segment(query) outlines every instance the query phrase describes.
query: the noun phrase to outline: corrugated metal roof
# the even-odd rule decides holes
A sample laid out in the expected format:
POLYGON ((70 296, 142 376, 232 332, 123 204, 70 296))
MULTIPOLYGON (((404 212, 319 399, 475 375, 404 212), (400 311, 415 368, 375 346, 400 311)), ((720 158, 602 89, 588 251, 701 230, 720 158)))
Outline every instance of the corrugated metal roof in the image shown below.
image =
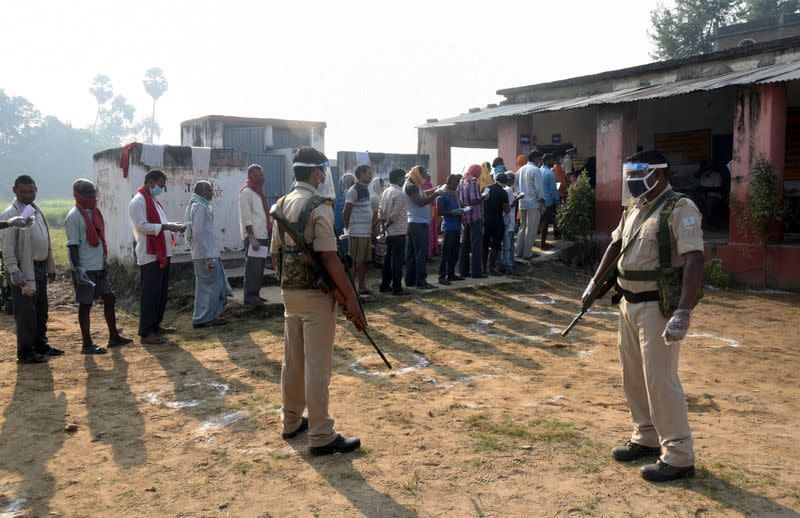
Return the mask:
POLYGON ((502 105, 456 116, 418 126, 422 128, 444 127, 514 116, 522 116, 540 112, 557 111, 588 107, 592 105, 614 104, 669 97, 700 91, 708 91, 736 85, 758 84, 787 81, 800 79, 800 60, 792 62, 770 65, 754 69, 730 72, 710 78, 693 79, 670 83, 646 86, 631 87, 600 94, 565 99, 502 105))

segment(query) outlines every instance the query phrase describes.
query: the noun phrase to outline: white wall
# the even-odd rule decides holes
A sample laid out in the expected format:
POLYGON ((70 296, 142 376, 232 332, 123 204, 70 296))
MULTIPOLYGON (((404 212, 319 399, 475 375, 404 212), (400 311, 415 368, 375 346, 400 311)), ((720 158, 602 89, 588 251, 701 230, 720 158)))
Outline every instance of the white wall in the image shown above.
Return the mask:
MULTIPOLYGON (((215 189, 213 204, 215 208, 215 236, 222 251, 237 251, 242 249, 238 215, 238 195, 247 171, 239 168, 211 168, 209 172, 196 177, 190 168, 162 168, 168 177, 167 192, 158 197, 170 221, 183 221, 186 207, 191 197, 194 183, 202 178, 211 181, 215 189)), ((142 165, 131 163, 128 178, 124 178, 113 154, 103 155, 94 162, 94 170, 98 191, 98 204, 105 217, 107 243, 110 257, 127 266, 135 267, 134 241, 128 214, 128 206, 131 199, 143 182, 146 171, 142 165)), ((188 248, 181 235, 175 248, 175 255, 189 255, 188 248)))
POLYGON ((535 138, 535 143, 533 147, 552 144, 552 134, 561 134, 561 143, 572 143, 578 150, 578 155, 582 157, 588 157, 596 154, 596 127, 597 107, 587 107, 589 108, 551 112, 533 114, 533 134, 535 138))

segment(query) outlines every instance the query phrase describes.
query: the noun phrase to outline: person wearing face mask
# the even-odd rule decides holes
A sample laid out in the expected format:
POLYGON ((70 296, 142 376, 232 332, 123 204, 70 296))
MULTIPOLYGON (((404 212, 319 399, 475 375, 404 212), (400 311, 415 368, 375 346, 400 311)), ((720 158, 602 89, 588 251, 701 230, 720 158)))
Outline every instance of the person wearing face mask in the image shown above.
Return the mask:
POLYGON ((194 310, 192 318, 193 328, 200 328, 227 324, 227 320, 219 318, 225 307, 228 297, 234 296, 226 276, 220 257, 220 252, 214 234, 214 209, 211 203, 215 190, 210 182, 202 180, 195 184, 194 193, 187 207, 184 220, 191 223, 186 232, 186 241, 190 247, 195 274, 195 289, 194 310))
MULTIPOLYGON (((317 282, 319 276, 280 224, 273 235, 271 251, 281 289, 281 296, 285 307, 284 354, 281 377, 282 411, 282 437, 288 441, 307 431, 311 455, 323 455, 349 452, 360 447, 360 439, 356 437, 344 437, 335 431, 333 418, 329 415, 329 394, 336 323, 336 301, 332 295, 319 289, 317 282), (307 407, 307 417, 302 414, 307 407)), ((337 250, 337 239, 334 233, 333 202, 320 191, 326 179, 327 159, 324 154, 310 146, 303 146, 297 150, 293 158, 293 170, 297 182, 294 190, 276 202, 276 206, 314 252, 318 252, 320 261, 345 300, 342 312, 359 329, 366 329, 366 321, 337 250)))
POLYGON ((166 189, 167 178, 164 172, 154 168, 145 175, 144 183, 133 197, 129 205, 129 219, 136 243, 135 251, 140 273, 140 303, 139 314, 140 320, 138 332, 143 344, 153 345, 165 343, 164 334, 175 332, 174 328, 167 327, 162 325, 168 294, 169 269, 175 241, 173 234, 185 231, 187 225, 169 222, 164 209, 157 199, 166 189))
POLYGON ((641 476, 649 481, 660 482, 693 476, 695 459, 684 394, 678 375, 679 342, 687 335, 692 310, 698 299, 703 273, 703 237, 700 212, 691 200, 673 191, 668 182, 669 167, 663 154, 656 150, 647 150, 629 157, 623 167, 625 183, 634 200, 626 209, 600 264, 583 297, 587 298, 606 269, 616 267, 618 290, 623 295, 620 303, 619 344, 624 390, 629 406, 634 431, 628 441, 612 450, 613 457, 619 461, 658 456, 657 462, 641 467, 641 476), (666 271, 676 273, 673 289, 665 288, 666 271))
POLYGON ((108 350, 93 343, 91 336, 90 323, 91 308, 95 299, 103 299, 103 311, 109 333, 108 347, 119 347, 129 344, 132 340, 121 336, 116 326, 115 297, 107 276, 107 249, 103 214, 97 206, 97 189, 91 181, 84 179, 77 179, 73 184, 73 193, 76 203, 65 218, 65 228, 70 261, 73 271, 72 278, 78 306, 78 317, 82 338, 82 354, 105 354, 108 350))
POLYGON ((250 254, 250 247, 253 252, 258 252, 262 246, 268 246, 272 231, 272 221, 268 216, 270 205, 264 194, 264 187, 265 179, 262 167, 257 164, 251 164, 247 170, 247 180, 240 190, 239 197, 239 215, 241 235, 245 252, 245 269, 243 285, 243 302, 248 305, 263 306, 267 300, 260 297, 260 293, 266 258, 250 254))

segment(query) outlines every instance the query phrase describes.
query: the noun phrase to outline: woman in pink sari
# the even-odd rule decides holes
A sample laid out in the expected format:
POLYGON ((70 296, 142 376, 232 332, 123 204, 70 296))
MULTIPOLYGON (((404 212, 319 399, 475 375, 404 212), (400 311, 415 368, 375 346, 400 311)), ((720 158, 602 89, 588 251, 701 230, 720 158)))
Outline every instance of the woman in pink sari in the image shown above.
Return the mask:
MULTIPOLYGON (((428 257, 430 258, 439 255, 439 245, 438 234, 441 221, 439 217, 437 216, 435 208, 435 203, 431 203, 432 218, 429 224, 428 249, 428 257)), ((424 178, 423 190, 427 191, 434 188, 430 175, 426 170, 424 178)))

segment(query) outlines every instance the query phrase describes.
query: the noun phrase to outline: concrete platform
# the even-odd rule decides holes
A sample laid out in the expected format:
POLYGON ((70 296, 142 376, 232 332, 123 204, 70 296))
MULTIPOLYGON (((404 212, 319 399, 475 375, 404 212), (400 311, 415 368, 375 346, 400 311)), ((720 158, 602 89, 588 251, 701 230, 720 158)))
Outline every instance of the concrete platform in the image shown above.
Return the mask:
MULTIPOLYGON (((438 260, 428 263, 428 271, 427 282, 437 286, 439 290, 421 290, 414 288, 404 288, 410 296, 418 296, 441 290, 451 290, 482 286, 489 286, 520 281, 523 276, 536 270, 536 265, 557 259, 561 253, 575 244, 565 241, 553 241, 554 248, 546 251, 535 247, 534 250, 539 256, 529 261, 523 261, 517 258, 513 275, 497 275, 479 279, 467 278, 463 281, 454 282, 450 285, 438 285, 438 260)), ((269 285, 261 287, 260 296, 268 301, 267 307, 274 308, 282 308, 280 289, 277 285, 269 285)), ((379 293, 378 288, 380 271, 374 267, 370 267, 367 278, 368 289, 374 294, 363 299, 367 300, 382 297, 393 297, 392 295, 379 293)), ((243 305, 243 289, 234 287, 232 303, 243 305)), ((243 276, 244 268, 225 270, 230 279, 235 275, 243 276)), ((265 270, 265 278, 269 282, 275 282, 274 273, 270 270, 265 270)))

